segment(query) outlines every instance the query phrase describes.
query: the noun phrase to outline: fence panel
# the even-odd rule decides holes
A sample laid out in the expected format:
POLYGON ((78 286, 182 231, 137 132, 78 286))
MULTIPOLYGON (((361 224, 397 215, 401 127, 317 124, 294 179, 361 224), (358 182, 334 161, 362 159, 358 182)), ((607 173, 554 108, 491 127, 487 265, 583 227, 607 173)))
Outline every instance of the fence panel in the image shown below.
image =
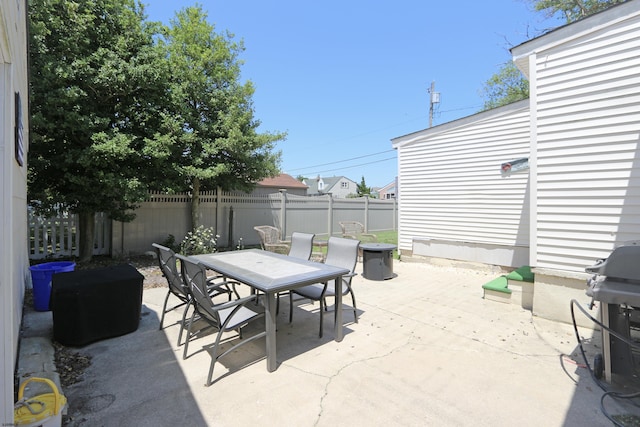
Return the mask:
MULTIPOLYGON (((253 227, 259 225, 272 225, 282 230, 284 238, 288 238, 294 230, 325 236, 341 234, 340 221, 358 221, 363 223, 370 232, 396 229, 397 217, 397 205, 394 200, 380 200, 364 198, 346 199, 335 199, 328 195, 315 197, 293 195, 283 192, 266 195, 237 192, 210 191, 200 195, 199 222, 206 227, 213 227, 217 234, 219 247, 235 249, 239 244, 250 246, 259 244, 258 236, 253 227)), ((191 228, 190 196, 186 194, 169 195, 160 193, 150 193, 148 200, 142 203, 135 213, 137 217, 129 223, 112 222, 103 214, 96 215, 96 229, 94 254, 110 254, 114 256, 124 256, 152 251, 152 243, 169 243, 172 237, 174 243, 180 243, 191 228)), ((30 257, 34 259, 49 257, 78 256, 77 219, 74 215, 54 219, 30 218, 30 257)))
MULTIPOLYGON (((30 213, 28 218, 29 226, 29 259, 58 258, 79 256, 78 216, 63 212, 59 217, 52 217, 48 218, 35 215, 30 213)), ((104 213, 99 213, 95 215, 94 255, 104 255, 110 253, 111 235, 111 222, 104 213)))
POLYGON ((330 196, 327 195, 314 197, 287 195, 285 225, 283 232, 285 236, 290 237, 292 232, 297 231, 325 236, 329 233, 330 207, 330 196))

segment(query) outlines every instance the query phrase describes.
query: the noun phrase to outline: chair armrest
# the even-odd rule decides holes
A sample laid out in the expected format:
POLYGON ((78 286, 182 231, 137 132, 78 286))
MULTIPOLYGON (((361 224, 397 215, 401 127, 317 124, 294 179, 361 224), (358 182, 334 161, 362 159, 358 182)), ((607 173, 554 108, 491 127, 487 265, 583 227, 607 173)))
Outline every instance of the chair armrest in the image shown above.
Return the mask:
MULTIPOLYGON (((345 274, 341 276, 342 280, 344 280, 353 277, 357 275, 358 274, 354 272, 350 272, 352 273, 345 274)), ((326 286, 329 282, 322 282, 322 284, 326 286)))
POLYGON ((378 242, 377 237, 375 234, 364 233, 360 235, 362 236, 360 237, 365 237, 370 240, 374 242, 378 242))
POLYGON ((265 250, 278 253, 288 253, 290 246, 287 244, 283 243, 280 243, 276 244, 264 244, 265 250))
POLYGON ((213 308, 215 310, 220 310, 228 308, 232 308, 241 305, 245 305, 249 302, 256 300, 259 296, 256 294, 248 296, 242 298, 223 303, 214 305, 213 308))
POLYGON ((207 281, 207 286, 208 288, 212 288, 219 287, 225 285, 234 285, 239 284, 241 283, 235 280, 231 280, 227 277, 218 275, 220 276, 211 276, 207 278, 206 283, 207 281), (220 280, 220 283, 215 281, 220 280))

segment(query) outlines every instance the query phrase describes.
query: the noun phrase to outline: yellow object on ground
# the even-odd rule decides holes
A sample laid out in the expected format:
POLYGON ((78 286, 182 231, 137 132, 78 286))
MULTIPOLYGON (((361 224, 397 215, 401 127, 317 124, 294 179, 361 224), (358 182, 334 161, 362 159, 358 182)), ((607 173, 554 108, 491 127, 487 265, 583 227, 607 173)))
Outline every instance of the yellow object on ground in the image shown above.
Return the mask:
POLYGON ((57 387, 53 381, 43 378, 34 377, 23 382, 19 388, 18 399, 14 407, 14 422, 16 426, 30 427, 41 426, 46 427, 61 426, 61 413, 67 401, 64 395, 59 392, 57 387), (41 382, 46 384, 52 389, 52 393, 46 393, 28 398, 24 398, 24 393, 25 387, 31 382, 41 382))

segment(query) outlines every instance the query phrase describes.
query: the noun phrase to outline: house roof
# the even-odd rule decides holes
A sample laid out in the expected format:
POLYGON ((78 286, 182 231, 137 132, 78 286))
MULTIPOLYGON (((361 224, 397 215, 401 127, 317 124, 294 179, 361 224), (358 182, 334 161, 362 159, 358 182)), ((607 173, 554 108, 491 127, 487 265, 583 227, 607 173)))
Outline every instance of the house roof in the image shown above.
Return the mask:
POLYGON ((396 183, 397 180, 395 180, 382 187, 377 189, 378 193, 380 191, 390 192, 391 191, 395 191, 396 183))
POLYGON ((352 180, 344 176, 323 177, 317 176, 319 177, 306 179, 305 181, 308 185, 309 190, 308 191, 309 194, 316 194, 321 192, 318 189, 318 180, 322 179, 325 185, 325 186, 321 193, 326 193, 331 192, 331 190, 337 183, 343 179, 353 182, 352 180))
POLYGON ((289 175, 284 173, 274 177, 270 178, 266 178, 257 183, 257 187, 265 187, 283 189, 287 188, 306 189, 308 188, 308 186, 289 175))

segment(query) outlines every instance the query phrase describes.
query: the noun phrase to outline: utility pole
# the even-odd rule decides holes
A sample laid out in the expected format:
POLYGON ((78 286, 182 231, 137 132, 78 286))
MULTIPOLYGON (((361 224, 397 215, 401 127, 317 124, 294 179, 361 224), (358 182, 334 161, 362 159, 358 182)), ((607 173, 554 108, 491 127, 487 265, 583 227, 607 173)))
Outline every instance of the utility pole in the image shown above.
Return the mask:
POLYGON ((431 82, 431 86, 428 92, 430 95, 429 121, 429 128, 432 127, 433 122, 434 104, 436 104, 440 103, 440 94, 439 92, 435 92, 435 82, 431 82))

